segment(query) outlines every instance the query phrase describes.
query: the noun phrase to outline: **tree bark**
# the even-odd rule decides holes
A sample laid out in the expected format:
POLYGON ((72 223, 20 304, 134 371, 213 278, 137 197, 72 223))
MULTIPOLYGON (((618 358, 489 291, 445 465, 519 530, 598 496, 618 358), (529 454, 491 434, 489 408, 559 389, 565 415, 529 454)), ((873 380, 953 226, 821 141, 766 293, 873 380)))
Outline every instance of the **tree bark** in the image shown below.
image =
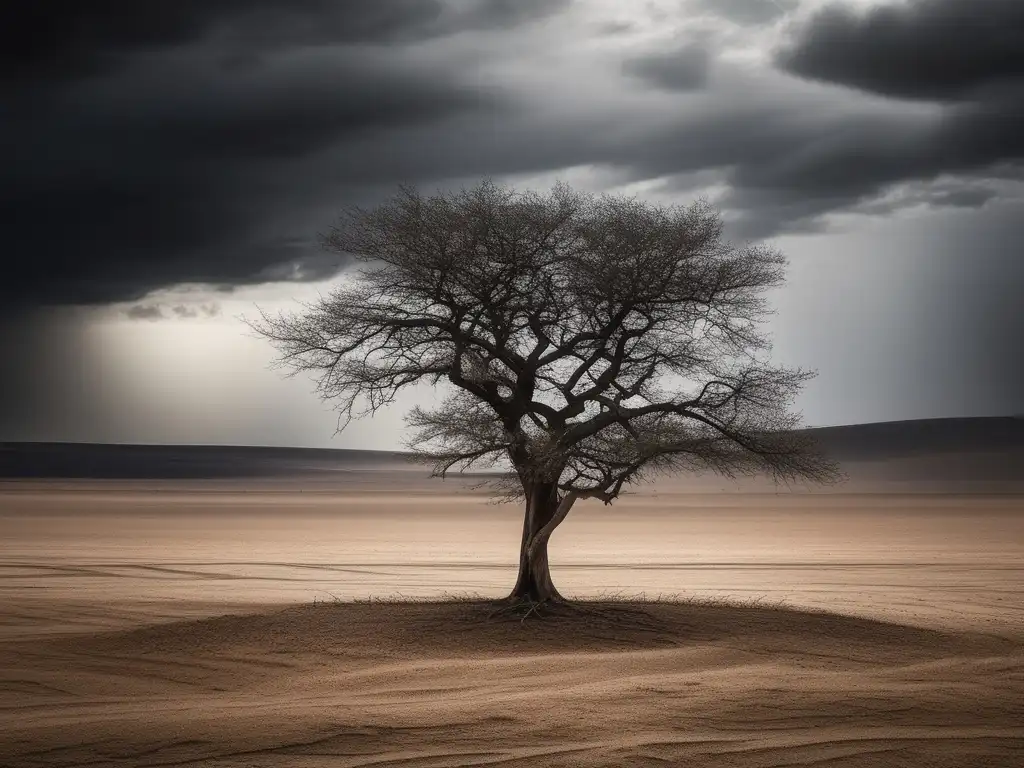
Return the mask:
POLYGON ((559 503, 557 489, 554 483, 537 482, 530 485, 526 490, 526 506, 520 552, 519 572, 516 583, 508 599, 514 601, 530 601, 535 602, 558 601, 563 599, 553 584, 550 573, 547 546, 550 533, 538 538, 538 534, 557 515, 559 503))

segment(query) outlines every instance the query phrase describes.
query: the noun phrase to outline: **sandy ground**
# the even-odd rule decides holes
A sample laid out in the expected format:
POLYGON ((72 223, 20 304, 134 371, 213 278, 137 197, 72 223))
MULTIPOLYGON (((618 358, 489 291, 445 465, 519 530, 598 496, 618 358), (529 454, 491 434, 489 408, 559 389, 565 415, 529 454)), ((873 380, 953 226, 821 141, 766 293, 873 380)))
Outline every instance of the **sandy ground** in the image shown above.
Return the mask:
POLYGON ((1008 495, 693 493, 666 483, 606 507, 583 504, 551 541, 555 580, 570 595, 683 595, 690 603, 610 606, 601 614, 522 622, 485 618, 488 608, 480 603, 334 602, 382 595, 436 598, 446 591, 497 597, 512 583, 520 522, 516 508, 493 505, 456 483, 438 486, 395 474, 354 473, 343 485, 310 493, 284 483, 271 487, 222 483, 7 483, 0 496, 0 766, 349 766, 588 765, 785 766, 1024 766, 1024 496, 1008 495))

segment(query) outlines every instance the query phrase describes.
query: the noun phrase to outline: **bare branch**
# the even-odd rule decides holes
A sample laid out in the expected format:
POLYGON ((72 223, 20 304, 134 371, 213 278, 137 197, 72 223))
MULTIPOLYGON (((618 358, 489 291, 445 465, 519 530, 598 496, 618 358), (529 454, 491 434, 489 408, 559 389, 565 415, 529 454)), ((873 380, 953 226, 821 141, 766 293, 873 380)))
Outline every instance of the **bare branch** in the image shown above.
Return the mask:
POLYGON ((783 282, 785 258, 761 245, 738 249, 723 240, 721 218, 704 199, 685 207, 652 205, 636 198, 585 195, 559 183, 548 195, 515 192, 488 181, 459 193, 426 197, 408 186, 376 210, 348 209, 323 240, 323 247, 348 254, 363 266, 358 273, 298 313, 261 314, 250 326, 277 346, 280 366, 314 377, 319 395, 339 408, 341 425, 395 402, 401 390, 426 380, 449 394, 437 409, 414 408, 407 419, 414 432, 409 444, 438 473, 509 464, 522 489, 536 482, 555 483, 568 509, 577 498, 596 497, 609 504, 626 485, 658 472, 703 469, 725 474, 765 473, 781 480, 836 481, 838 472, 799 431, 798 417, 789 408, 810 373, 771 366, 765 359, 770 343, 761 326, 770 312, 765 292, 783 282))

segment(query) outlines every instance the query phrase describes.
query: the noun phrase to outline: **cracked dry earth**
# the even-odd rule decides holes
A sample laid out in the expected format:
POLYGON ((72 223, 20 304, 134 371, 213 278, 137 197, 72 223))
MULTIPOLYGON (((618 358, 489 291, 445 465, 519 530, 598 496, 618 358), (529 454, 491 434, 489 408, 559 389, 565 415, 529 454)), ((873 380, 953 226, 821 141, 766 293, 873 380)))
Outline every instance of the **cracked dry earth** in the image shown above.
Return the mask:
POLYGON ((1024 765, 1024 646, 1012 635, 939 631, 814 612, 720 604, 607 605, 600 616, 555 617, 544 621, 487 621, 484 603, 332 603, 166 622, 134 629, 18 637, 0 643, 0 766, 201 766, 227 768, 399 765, 413 767, 500 766, 980 766, 1016 768, 1024 765), (640 625, 626 612, 639 609, 649 616, 640 625))

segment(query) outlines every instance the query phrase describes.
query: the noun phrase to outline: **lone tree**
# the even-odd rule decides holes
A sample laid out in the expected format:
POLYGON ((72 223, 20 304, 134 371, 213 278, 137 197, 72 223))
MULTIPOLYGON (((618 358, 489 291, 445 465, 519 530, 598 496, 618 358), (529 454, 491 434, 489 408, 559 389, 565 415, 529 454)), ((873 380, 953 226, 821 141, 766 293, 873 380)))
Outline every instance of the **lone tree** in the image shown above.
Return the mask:
POLYGON ((634 198, 588 195, 560 183, 547 195, 520 193, 486 181, 471 190, 425 198, 408 186, 377 209, 347 208, 322 243, 327 249, 346 254, 365 265, 349 280, 299 313, 264 314, 250 325, 279 349, 281 365, 314 375, 319 395, 340 407, 339 428, 392 402, 400 390, 421 381, 450 384, 450 393, 437 409, 414 408, 406 420, 415 429, 408 446, 433 465, 434 476, 507 459, 514 492, 526 500, 518 577, 508 601, 538 603, 562 600, 550 576, 547 543, 577 500, 590 497, 610 504, 626 485, 666 470, 703 469, 726 475, 767 473, 779 480, 831 481, 839 477, 835 466, 819 454, 787 407, 810 373, 772 366, 764 359, 770 344, 758 326, 769 311, 764 292, 783 283, 785 257, 766 247, 735 248, 723 241, 721 218, 704 200, 685 207, 652 205, 634 198))

